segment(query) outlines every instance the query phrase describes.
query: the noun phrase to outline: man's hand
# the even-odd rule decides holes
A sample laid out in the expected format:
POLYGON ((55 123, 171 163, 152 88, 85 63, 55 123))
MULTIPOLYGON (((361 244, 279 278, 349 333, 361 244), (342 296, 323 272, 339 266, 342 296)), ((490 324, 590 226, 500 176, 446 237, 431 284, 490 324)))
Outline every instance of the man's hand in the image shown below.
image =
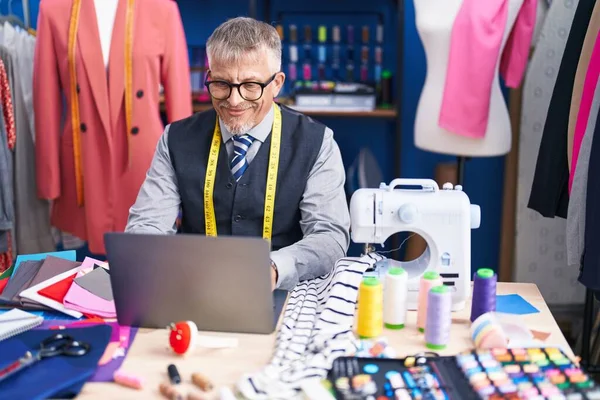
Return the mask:
POLYGON ((272 262, 271 263, 271 276, 272 290, 274 291, 276 287, 278 277, 278 273, 276 265, 272 262))

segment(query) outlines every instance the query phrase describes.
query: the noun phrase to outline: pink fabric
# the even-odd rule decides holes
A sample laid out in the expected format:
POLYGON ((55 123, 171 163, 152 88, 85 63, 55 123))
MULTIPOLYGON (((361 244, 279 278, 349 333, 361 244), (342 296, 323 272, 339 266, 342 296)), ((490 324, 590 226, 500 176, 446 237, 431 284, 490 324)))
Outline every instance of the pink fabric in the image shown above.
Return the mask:
POLYGON ((177 3, 171 0, 145 0, 136 2, 134 14, 133 65, 133 105, 132 126, 137 129, 131 137, 131 158, 129 158, 124 107, 125 75, 124 61, 126 1, 119 0, 112 35, 108 75, 103 60, 93 0, 82 0, 79 28, 77 33, 76 66, 78 78, 81 122, 87 128, 81 135, 82 168, 84 179, 84 205, 80 208, 77 203, 73 146, 69 68, 67 55, 70 12, 73 0, 40 0, 39 7, 33 81, 33 95, 36 131, 36 176, 39 197, 53 200, 51 221, 53 226, 88 241, 90 251, 96 254, 105 254, 103 234, 110 231, 123 231, 126 225, 130 208, 135 201, 164 128, 159 112, 160 95, 159 84, 163 84, 167 119, 170 122, 190 116, 192 112, 191 85, 187 44, 177 3), (67 97, 63 108, 62 93, 67 97))
POLYGON ((580 105, 577 116, 573 141, 572 158, 569 180, 569 184, 568 188, 570 193, 577 164, 578 157, 582 141, 585 133, 596 88, 600 73, 600 31, 597 36, 586 74, 580 105))
POLYGON ((66 308, 88 314, 96 315, 105 318, 116 318, 116 311, 114 301, 108 301, 91 293, 80 286, 76 283, 73 283, 63 301, 63 304, 66 308))
POLYGON ((484 137, 487 129, 492 84, 496 78, 495 69, 499 57, 501 56, 500 71, 508 87, 518 87, 524 75, 536 20, 537 0, 525 0, 518 14, 502 55, 500 51, 508 14, 509 0, 464 0, 454 23, 452 31, 448 68, 438 126, 458 135, 477 138, 484 137))

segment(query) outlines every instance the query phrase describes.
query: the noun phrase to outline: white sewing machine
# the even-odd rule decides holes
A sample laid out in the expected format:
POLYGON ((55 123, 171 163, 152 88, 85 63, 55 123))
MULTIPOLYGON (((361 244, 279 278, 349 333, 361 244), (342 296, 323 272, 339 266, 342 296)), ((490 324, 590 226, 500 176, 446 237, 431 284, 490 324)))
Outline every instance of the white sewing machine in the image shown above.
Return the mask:
POLYGON ((443 283, 453 290, 453 312, 462 309, 470 292, 471 272, 471 229, 479 228, 481 216, 479 205, 470 205, 470 200, 459 185, 454 187, 451 183, 444 184, 442 191, 434 180, 426 179, 395 179, 388 185, 382 183, 379 189, 362 188, 353 193, 350 204, 351 224, 351 238, 356 243, 365 243, 365 253, 372 251, 370 244, 382 244, 392 235, 399 232, 414 232, 426 239, 427 247, 423 254, 415 260, 404 262, 388 259, 376 266, 375 271, 368 273, 383 276, 391 265, 399 265, 408 272, 408 285, 407 308, 416 311, 420 278, 426 270, 434 270, 440 273, 443 283), (395 189, 400 186, 417 186, 419 189, 395 189))

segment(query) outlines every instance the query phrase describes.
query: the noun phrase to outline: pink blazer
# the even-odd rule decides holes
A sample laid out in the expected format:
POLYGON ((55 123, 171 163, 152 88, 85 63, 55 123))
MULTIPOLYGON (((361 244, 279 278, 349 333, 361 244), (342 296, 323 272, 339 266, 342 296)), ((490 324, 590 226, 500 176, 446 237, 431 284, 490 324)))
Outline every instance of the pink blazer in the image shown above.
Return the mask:
POLYGON ((190 78, 187 45, 177 4, 170 0, 136 0, 134 13, 133 68, 133 103, 131 157, 129 164, 124 107, 124 48, 126 0, 119 0, 112 38, 108 75, 104 66, 93 0, 82 0, 79 28, 77 38, 76 65, 80 98, 82 168, 84 180, 84 203, 81 207, 77 205, 72 131, 67 50, 69 24, 72 0, 40 0, 37 40, 34 63, 34 102, 36 133, 36 165, 38 194, 41 198, 53 200, 51 220, 54 226, 88 241, 90 251, 99 254, 105 253, 103 235, 106 231, 124 231, 130 208, 136 198, 164 127, 159 114, 159 83, 164 86, 168 121, 184 118, 192 114, 190 78), (60 94, 65 96, 66 101, 64 107, 60 94))
POLYGON ((583 88, 580 105, 577 116, 573 141, 572 158, 568 189, 570 194, 576 169, 578 157, 580 150, 582 141, 586 130, 597 83, 600 75, 600 32, 598 32, 588 67, 583 88))
POLYGON ((505 33, 509 0, 464 0, 454 23, 452 31, 450 53, 441 109, 439 117, 439 126, 455 134, 476 138, 484 137, 487 129, 492 84, 497 77, 495 69, 500 56, 500 72, 507 86, 514 88, 519 86, 526 69, 531 42, 536 20, 537 0, 525 0, 520 10, 503 52, 500 54, 503 37, 505 33))

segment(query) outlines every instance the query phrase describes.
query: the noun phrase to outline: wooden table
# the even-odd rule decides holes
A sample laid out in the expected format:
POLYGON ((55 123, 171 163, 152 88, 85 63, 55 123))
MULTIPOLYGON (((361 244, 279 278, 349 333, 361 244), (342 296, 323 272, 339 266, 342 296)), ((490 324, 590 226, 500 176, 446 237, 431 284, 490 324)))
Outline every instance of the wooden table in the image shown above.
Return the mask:
MULTIPOLYGON (((183 388, 200 393, 190 382, 192 372, 201 372, 208 376, 216 386, 235 384, 243 374, 259 370, 270 361, 275 335, 265 335, 202 333, 208 335, 234 337, 240 339, 238 348, 216 350, 198 349, 185 358, 173 355, 168 348, 168 334, 166 330, 156 330, 140 329, 138 332, 122 368, 129 372, 134 372, 145 379, 145 387, 142 392, 120 386, 113 383, 87 383, 78 399, 98 399, 161 398, 157 388, 162 381, 168 381, 167 366, 172 363, 176 364, 184 383, 183 388)), ((528 328, 551 333, 545 343, 549 346, 562 347, 569 356, 574 356, 569 346, 547 306, 536 285, 520 283, 499 283, 497 293, 502 294, 518 293, 538 309, 540 313, 519 316, 528 328)), ((406 328, 399 331, 383 331, 399 357, 425 351, 424 338, 416 329, 416 312, 408 312, 406 328)), ((453 320, 450 345, 440 354, 451 355, 472 348, 472 342, 469 335, 470 300, 467 307, 461 311, 453 314, 453 320)))

